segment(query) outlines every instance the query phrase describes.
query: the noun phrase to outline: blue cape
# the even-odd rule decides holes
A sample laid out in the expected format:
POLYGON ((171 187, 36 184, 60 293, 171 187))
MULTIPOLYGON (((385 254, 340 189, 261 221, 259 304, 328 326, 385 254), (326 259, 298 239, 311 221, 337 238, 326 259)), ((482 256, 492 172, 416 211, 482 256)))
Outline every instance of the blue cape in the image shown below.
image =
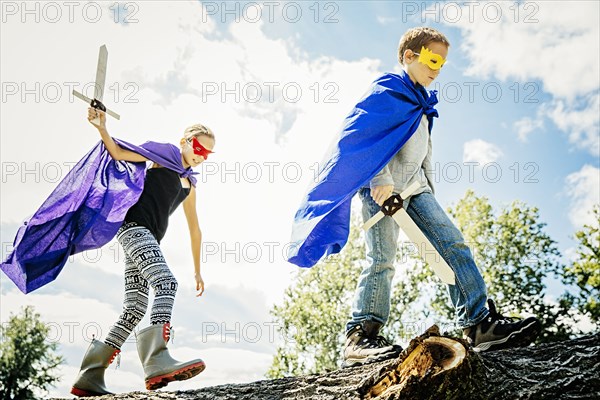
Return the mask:
POLYGON ((428 117, 430 134, 433 124, 433 117, 439 117, 434 105, 438 102, 435 91, 428 93, 421 85, 413 83, 406 72, 402 71, 399 75, 388 73, 375 80, 368 91, 346 118, 342 127, 342 131, 320 166, 318 177, 309 189, 296 214, 293 225, 291 243, 288 254, 288 261, 302 267, 313 267, 323 256, 340 252, 347 241, 349 232, 351 199, 358 190, 366 185, 390 161, 417 129, 424 113, 428 117))
MULTIPOLYGON (((71 254, 101 247, 112 239, 121 225, 129 208, 135 204, 143 191, 146 169, 146 162, 138 162, 114 161, 101 141, 81 159, 59 184, 34 215, 19 228, 14 241, 13 250, 0 267, 22 292, 28 293, 56 279, 71 254)), ((137 146, 115 139, 121 147, 135 152, 165 167, 177 172, 183 177, 188 177, 195 187, 196 181, 190 168, 184 168, 181 159, 181 154, 176 145, 150 142, 137 146)))

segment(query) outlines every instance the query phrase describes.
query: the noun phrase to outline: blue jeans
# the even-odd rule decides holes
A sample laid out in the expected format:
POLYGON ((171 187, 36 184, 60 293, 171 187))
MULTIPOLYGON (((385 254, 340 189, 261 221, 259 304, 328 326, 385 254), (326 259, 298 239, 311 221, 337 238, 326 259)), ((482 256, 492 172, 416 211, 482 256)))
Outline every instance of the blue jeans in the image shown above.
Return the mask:
MULTIPOLYGON (((486 286, 460 231, 454 225, 431 193, 424 192, 411 198, 406 211, 455 273, 456 285, 448 285, 451 300, 456 310, 459 326, 464 328, 478 324, 487 316, 486 299, 486 286)), ((352 317, 346 327, 347 331, 364 320, 371 320, 386 325, 390 311, 391 284, 395 271, 394 264, 396 257, 399 227, 391 217, 386 216, 366 232, 368 264, 360 274, 352 308, 352 317)), ((363 203, 362 212, 364 221, 368 220, 382 208, 375 203, 368 188, 363 188, 358 192, 363 203)))

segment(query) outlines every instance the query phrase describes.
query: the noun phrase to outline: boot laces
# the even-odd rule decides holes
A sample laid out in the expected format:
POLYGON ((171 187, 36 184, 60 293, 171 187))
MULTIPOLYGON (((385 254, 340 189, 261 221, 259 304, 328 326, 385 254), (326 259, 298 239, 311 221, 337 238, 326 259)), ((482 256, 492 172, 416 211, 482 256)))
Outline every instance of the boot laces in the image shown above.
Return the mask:
POLYGON ((490 312, 488 319, 490 322, 495 322, 499 324, 508 324, 513 323, 519 320, 518 318, 505 316, 501 314, 498 312, 492 299, 488 299, 489 312, 490 312))
POLYGON ((359 343, 361 347, 374 349, 375 348, 381 348, 391 346, 391 344, 387 339, 380 335, 376 337, 363 336, 360 341, 359 343))
POLYGON ((373 339, 375 340, 379 348, 380 347, 385 347, 392 346, 392 344, 389 340, 384 337, 380 335, 373 339))
POLYGON ((373 338, 367 337, 369 336, 363 336, 359 342, 359 346, 363 348, 377 348, 379 347, 377 341, 373 338))

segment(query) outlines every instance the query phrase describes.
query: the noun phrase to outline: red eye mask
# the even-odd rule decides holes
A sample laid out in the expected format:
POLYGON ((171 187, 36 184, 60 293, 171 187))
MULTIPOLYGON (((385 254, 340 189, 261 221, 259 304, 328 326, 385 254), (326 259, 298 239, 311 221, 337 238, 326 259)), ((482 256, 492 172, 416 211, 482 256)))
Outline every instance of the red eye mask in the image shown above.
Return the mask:
POLYGON ((194 154, 201 156, 206 160, 207 159, 209 154, 213 153, 213 152, 207 149, 194 137, 191 142, 194 154))

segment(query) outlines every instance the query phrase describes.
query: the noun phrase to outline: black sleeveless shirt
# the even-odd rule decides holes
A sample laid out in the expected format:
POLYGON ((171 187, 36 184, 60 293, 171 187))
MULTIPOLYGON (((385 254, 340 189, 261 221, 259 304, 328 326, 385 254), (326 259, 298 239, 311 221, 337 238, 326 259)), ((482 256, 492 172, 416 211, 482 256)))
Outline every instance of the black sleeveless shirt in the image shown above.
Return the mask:
POLYGON ((125 217, 124 223, 134 222, 141 226, 146 227, 154 236, 159 244, 165 234, 168 226, 168 218, 190 193, 190 188, 183 188, 180 178, 178 173, 165 167, 156 167, 147 169, 145 180, 144 187, 141 195, 137 202, 128 211, 125 217))

